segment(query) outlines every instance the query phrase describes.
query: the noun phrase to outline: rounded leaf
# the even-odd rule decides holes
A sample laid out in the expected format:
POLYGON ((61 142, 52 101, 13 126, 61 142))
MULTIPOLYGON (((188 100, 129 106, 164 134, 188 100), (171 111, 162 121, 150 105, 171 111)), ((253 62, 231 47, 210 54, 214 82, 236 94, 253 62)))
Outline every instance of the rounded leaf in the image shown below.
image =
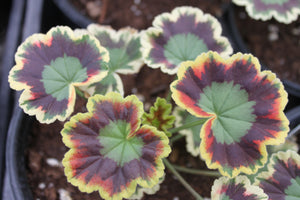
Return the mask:
POLYGON ((74 87, 85 86, 99 81, 107 75, 107 63, 109 59, 108 52, 99 43, 96 38, 86 34, 80 35, 75 35, 69 27, 58 26, 53 28, 45 34, 35 34, 26 39, 19 47, 15 56, 16 64, 11 70, 9 74, 9 79, 10 87, 16 90, 24 90, 20 96, 19 103, 23 110, 30 115, 35 115, 40 122, 47 123, 51 123, 57 119, 63 121, 73 112, 76 96, 74 87))
POLYGON ((255 19, 260 19, 264 21, 271 19, 273 17, 278 21, 282 23, 288 24, 297 19, 299 14, 300 14, 300 0, 233 0, 234 3, 238 5, 245 6, 246 6, 246 10, 250 17, 254 18, 255 19))
POLYGON ((134 94, 124 99, 120 94, 112 92, 104 96, 98 95, 89 98, 87 106, 88 113, 80 113, 72 117, 65 125, 62 131, 63 141, 70 149, 66 154, 63 160, 64 169, 69 182, 78 187, 83 192, 89 192, 98 191, 103 199, 116 199, 129 198, 136 190, 137 184, 141 187, 151 188, 158 183, 159 179, 164 173, 164 166, 161 159, 170 153, 169 141, 167 137, 164 133, 159 131, 154 127, 146 125, 140 127, 143 110, 143 105, 134 94))
POLYGON ((219 52, 222 56, 229 56, 233 51, 231 46, 227 38, 221 36, 222 28, 219 22, 212 15, 203 13, 200 9, 186 6, 176 8, 170 13, 164 13, 156 16, 153 22, 153 27, 148 28, 146 31, 142 32, 141 40, 143 57, 147 65, 153 68, 161 67, 162 71, 169 74, 174 74, 177 72, 179 64, 184 61, 193 60, 202 53, 210 50, 219 52))
POLYGON ((190 61, 182 63, 178 73, 178 79, 171 84, 172 96, 177 105, 185 109, 193 115, 202 118, 210 118, 202 125, 200 136, 201 140, 200 149, 201 155, 206 161, 208 167, 214 169, 218 168, 223 175, 233 177, 242 172, 249 174, 253 174, 266 163, 267 158, 266 145, 283 143, 289 129, 288 126, 289 122, 283 112, 283 110, 287 102, 287 94, 284 90, 282 84, 275 74, 268 71, 260 72, 260 66, 258 60, 250 54, 245 54, 237 53, 228 59, 224 59, 216 52, 202 53, 195 61, 190 61))

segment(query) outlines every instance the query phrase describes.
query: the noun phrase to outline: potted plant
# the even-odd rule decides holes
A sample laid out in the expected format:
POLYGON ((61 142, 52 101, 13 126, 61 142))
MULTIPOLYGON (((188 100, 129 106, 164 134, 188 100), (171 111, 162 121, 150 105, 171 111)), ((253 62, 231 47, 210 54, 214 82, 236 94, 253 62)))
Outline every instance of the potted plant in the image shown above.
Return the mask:
POLYGON ((62 161, 66 178, 81 191, 89 193, 96 191, 105 199, 139 198, 134 196, 142 192, 153 193, 149 189, 158 187, 163 180, 166 166, 195 199, 205 199, 189 185, 178 172, 179 168, 173 165, 167 158, 171 151, 171 145, 182 135, 176 135, 177 132, 198 128, 199 143, 195 147, 209 169, 217 169, 208 173, 223 177, 215 179, 211 194, 211 199, 265 199, 272 198, 274 187, 280 190, 282 198, 296 195, 300 156, 294 151, 288 150, 268 155, 266 145, 278 145, 284 143, 289 129, 289 122, 283 111, 287 101, 287 95, 280 80, 271 71, 261 71, 259 60, 250 54, 237 53, 231 56, 232 49, 228 40, 221 35, 221 26, 215 18, 208 14, 204 14, 200 9, 189 7, 177 7, 170 13, 164 13, 156 17, 152 27, 139 33, 129 28, 116 31, 107 26, 91 25, 85 30, 75 30, 62 26, 54 27, 45 34, 34 34, 24 41, 16 53, 16 64, 10 72, 9 79, 10 86, 16 90, 23 90, 19 100, 19 105, 27 114, 35 116, 39 122, 50 124, 57 120, 65 122, 61 131, 62 139, 68 149, 62 161), (123 97, 122 84, 117 77, 119 73, 137 72, 143 62, 153 68, 159 68, 165 73, 176 76, 170 86, 170 94, 164 99, 158 97, 147 113, 141 100, 134 94, 123 97), (76 98, 88 98, 86 109, 72 116, 76 98), (188 112, 173 128, 177 113, 180 108, 188 112), (265 166, 269 159, 268 172, 257 172, 265 166), (276 178, 271 188, 267 183, 274 174, 276 178), (171 97, 178 108, 172 112, 171 97), (258 178, 252 183, 249 176, 255 174, 258 178), (284 174, 279 171, 283 166, 287 168, 284 174), (283 179, 285 184, 279 184, 283 179))

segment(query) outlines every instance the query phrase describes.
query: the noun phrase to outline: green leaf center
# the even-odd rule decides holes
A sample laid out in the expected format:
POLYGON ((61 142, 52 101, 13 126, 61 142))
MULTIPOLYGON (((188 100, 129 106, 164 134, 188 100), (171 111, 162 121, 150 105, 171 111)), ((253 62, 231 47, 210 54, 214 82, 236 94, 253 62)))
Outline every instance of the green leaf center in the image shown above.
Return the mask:
POLYGON ((109 49, 110 60, 109 65, 110 63, 110 68, 109 68, 111 72, 113 72, 119 69, 130 69, 130 66, 128 66, 129 60, 129 56, 127 54, 125 49, 119 48, 121 49, 115 48, 111 48, 113 49, 109 49))
POLYGON ((240 141, 240 138, 247 134, 247 131, 251 128, 252 124, 255 120, 255 114, 251 114, 254 110, 255 101, 248 101, 248 93, 237 84, 233 84, 233 81, 221 83, 214 82, 209 86, 205 87, 202 94, 200 96, 199 105, 205 112, 214 114, 216 116, 214 122, 212 126, 212 130, 215 137, 218 143, 227 144, 231 144, 240 141))
POLYGON ((68 99, 69 95, 69 88, 73 83, 85 81, 88 78, 86 68, 83 68, 78 58, 74 57, 71 57, 64 55, 64 57, 59 57, 52 61, 50 65, 46 65, 42 73, 42 80, 46 93, 54 97, 59 101, 64 99, 68 99))
POLYGON ((164 45, 164 55, 170 63, 177 65, 184 61, 190 60, 194 60, 197 56, 204 52, 208 52, 208 48, 207 45, 202 41, 204 40, 199 39, 196 35, 188 33, 189 34, 177 34, 170 38, 166 45, 164 45))
POLYGON ((128 137, 131 130, 130 124, 121 120, 115 122, 111 121, 108 125, 101 129, 98 138, 102 147, 100 151, 101 155, 109 158, 115 161, 119 166, 123 166, 124 164, 129 162, 135 159, 139 159, 142 154, 142 149, 144 144, 141 138, 133 137, 128 137))
POLYGON ((289 1, 287 0, 262 0, 263 3, 268 4, 274 4, 283 5, 285 3, 289 1))
POLYGON ((221 200, 230 200, 232 199, 228 196, 224 194, 221 198, 221 200))
POLYGON ((288 195, 284 198, 287 200, 296 200, 300 199, 300 177, 296 177, 296 178, 291 180, 291 183, 293 183, 289 186, 288 187, 285 191, 285 193, 288 195))

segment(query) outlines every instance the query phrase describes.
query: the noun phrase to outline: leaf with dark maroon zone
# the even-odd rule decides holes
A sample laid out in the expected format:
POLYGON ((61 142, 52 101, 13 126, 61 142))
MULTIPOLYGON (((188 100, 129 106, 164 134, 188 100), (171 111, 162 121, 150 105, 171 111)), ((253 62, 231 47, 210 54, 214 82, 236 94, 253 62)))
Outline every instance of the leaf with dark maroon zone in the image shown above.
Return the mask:
POLYGON ((144 63, 142 59, 142 54, 140 50, 141 45, 140 42, 140 36, 137 30, 133 28, 128 27, 120 29, 121 30, 116 31, 109 26, 107 26, 96 24, 92 24, 87 27, 88 32, 95 36, 100 42, 102 46, 104 46, 109 52, 110 60, 109 64, 110 72, 114 72, 122 74, 133 74, 138 72, 144 63))
POLYGON ((238 175, 241 171, 247 174, 253 174, 266 163, 267 159, 266 145, 275 145, 283 143, 289 129, 288 125, 289 123, 283 112, 283 110, 287 102, 287 95, 280 80, 274 74, 269 71, 260 71, 260 65, 257 59, 251 55, 238 53, 227 59, 222 58, 218 53, 214 52, 202 53, 195 61, 183 62, 178 72, 178 79, 171 84, 172 96, 176 104, 189 112, 193 115, 200 118, 208 118, 201 128, 200 137, 201 139, 200 150, 201 157, 205 159, 207 166, 212 169, 219 169, 222 175, 233 177, 238 175))
POLYGON ((278 21, 282 23, 288 24, 296 20, 300 14, 300 0, 233 0, 234 3, 241 6, 246 6, 246 10, 250 17, 251 17, 258 20, 259 19, 264 21, 269 20, 273 17, 278 21))
POLYGON ((169 137, 171 136, 171 133, 167 130, 171 128, 172 128, 175 120, 175 117, 171 115, 172 105, 168 103, 167 102, 165 99, 158 97, 156 100, 156 101, 152 107, 150 108, 150 112, 148 113, 144 113, 144 114, 142 118, 142 123, 145 124, 151 125, 155 127, 159 130, 162 131, 169 137))
POLYGON ((85 34, 78 36, 69 27, 57 26, 49 31, 45 34, 35 34, 26 39, 20 46, 15 56, 16 64, 9 73, 9 79, 10 87, 16 90, 24 90, 20 96, 19 103, 23 110, 30 115, 35 115, 40 122, 47 123, 51 123, 57 119, 63 122, 73 112, 76 96, 75 87, 86 86, 99 81, 107 75, 107 63, 109 59, 108 52, 99 43, 95 37, 85 34))
MULTIPOLYGON (((185 136, 186 138, 186 150, 194 156, 199 156, 200 154, 200 146, 201 140, 200 135, 200 131, 202 127, 202 124, 199 125, 184 129, 179 131, 179 134, 181 134, 185 136)), ((176 118, 175 123, 176 127, 182 126, 182 125, 197 121, 198 120, 200 119, 195 116, 190 114, 190 113, 179 107, 176 107, 173 113, 176 118)))
POLYGON ((251 185, 250 182, 246 176, 238 176, 233 179, 229 179, 228 177, 222 177, 216 180, 215 180, 211 193, 212 200, 268 200, 268 196, 264 193, 262 189, 257 186, 251 185))
POLYGON ((300 197, 300 155, 293 151, 289 150, 283 153, 283 151, 273 154, 268 165, 268 170, 262 173, 257 176, 255 184, 262 188, 267 195, 269 196, 269 200, 283 200, 281 199, 290 200, 298 200, 300 197))
POLYGON ((252 184, 253 183, 255 182, 255 178, 261 173, 268 170, 268 165, 273 154, 278 152, 281 151, 286 151, 291 150, 297 152, 298 152, 299 148, 297 142, 296 143, 296 138, 291 137, 287 137, 284 143, 279 145, 271 145, 267 146, 268 158, 266 163, 262 168, 258 169, 257 173, 249 175, 247 175, 252 184))
POLYGON ((200 9, 186 6, 176 8, 170 13, 164 13, 156 16, 153 22, 153 26, 142 32, 141 41, 143 58, 147 65, 153 68, 161 68, 162 71, 169 74, 174 74, 177 72, 179 64, 184 61, 193 60, 202 53, 210 50, 219 52, 222 56, 229 56, 233 51, 231 46, 227 38, 221 36, 222 28, 217 19, 209 14, 204 14, 200 9))
POLYGON ((63 160, 64 169, 69 182, 78 187, 83 192, 89 192, 98 191, 103 199, 116 199, 129 198, 136 190, 137 185, 141 187, 151 188, 158 183, 159 179, 164 173, 164 166, 162 162, 162 158, 166 157, 171 151, 168 138, 163 132, 159 131, 153 126, 145 125, 141 126, 141 118, 143 114, 143 105, 134 94, 124 99, 120 94, 112 92, 104 96, 98 95, 89 98, 87 106, 88 113, 80 113, 74 116, 66 123, 62 132, 64 142, 70 149, 66 154, 63 160))

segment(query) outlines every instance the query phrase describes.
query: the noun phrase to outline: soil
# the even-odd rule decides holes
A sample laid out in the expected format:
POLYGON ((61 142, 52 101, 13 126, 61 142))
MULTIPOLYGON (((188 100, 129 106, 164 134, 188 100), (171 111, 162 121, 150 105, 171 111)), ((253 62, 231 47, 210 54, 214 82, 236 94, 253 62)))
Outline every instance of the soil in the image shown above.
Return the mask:
POLYGON ((186 0, 143 0, 126 0, 128 1, 121 0, 107 1, 107 7, 106 11, 103 11, 103 7, 105 0, 68 0, 73 3, 78 10, 83 14, 87 16, 97 22, 101 24, 107 24, 112 26, 113 28, 118 29, 125 26, 130 26, 139 30, 144 29, 150 27, 155 16, 164 12, 169 12, 176 7, 185 5, 197 7, 203 10, 204 12, 209 13, 217 17, 221 16, 223 11, 222 10, 223 3, 227 3, 231 1, 229 0, 186 0))
POLYGON ((267 21, 255 20, 249 17, 244 8, 236 6, 234 7, 236 23, 239 31, 243 39, 248 47, 250 51, 254 56, 258 57, 261 62, 268 68, 274 72, 282 79, 286 79, 300 84, 300 58, 299 54, 300 50, 300 16, 297 20, 290 24, 286 24, 280 23, 273 19, 267 21))
MULTIPOLYGON (((68 150, 62 142, 62 138, 60 132, 63 127, 63 122, 56 122, 50 125, 40 124, 35 120, 29 139, 29 147, 26 152, 28 163, 28 180, 35 199, 40 199, 55 200, 60 199, 66 190, 73 200, 89 200, 101 199, 97 191, 90 194, 80 192, 77 188, 68 183, 60 163, 66 151, 68 150)), ((224 2, 228 2, 228 0, 212 0, 208 1, 190 0, 189 1, 183 0, 134 0, 130 1, 118 0, 108 2, 105 18, 102 20, 102 24, 108 24, 117 29, 127 26, 133 27, 139 30, 148 28, 151 24, 155 16, 163 12, 169 12, 174 8, 178 6, 186 5, 198 7, 205 11, 219 17, 222 13, 222 7, 224 2)), ((144 103, 146 111, 155 101, 156 97, 166 97, 169 92, 169 86, 175 77, 163 73, 158 69, 152 69, 144 65, 138 74, 127 76, 121 76, 125 90, 125 96, 131 94, 136 94, 144 103)), ((194 199, 192 195, 185 189, 169 170, 166 170, 165 181, 161 184, 160 189, 156 194, 143 197, 144 200, 156 199, 163 200, 194 199)), ((168 159, 173 163, 182 166, 197 169, 207 169, 205 163, 198 158, 193 157, 185 150, 185 139, 176 142, 172 147, 172 152, 168 159)), ((214 178, 181 173, 181 174, 191 185, 196 191, 204 197, 210 197, 210 193, 214 178)), ((99 0, 69 0, 76 5, 81 12, 91 17, 96 21, 101 20, 101 6, 103 1, 99 0), (87 10, 93 8, 95 11, 87 10), (99 5, 99 9, 94 7, 99 5), (97 14, 91 12, 98 12, 97 14)), ((80 98, 76 105, 76 111, 85 112, 85 101, 80 98)))

